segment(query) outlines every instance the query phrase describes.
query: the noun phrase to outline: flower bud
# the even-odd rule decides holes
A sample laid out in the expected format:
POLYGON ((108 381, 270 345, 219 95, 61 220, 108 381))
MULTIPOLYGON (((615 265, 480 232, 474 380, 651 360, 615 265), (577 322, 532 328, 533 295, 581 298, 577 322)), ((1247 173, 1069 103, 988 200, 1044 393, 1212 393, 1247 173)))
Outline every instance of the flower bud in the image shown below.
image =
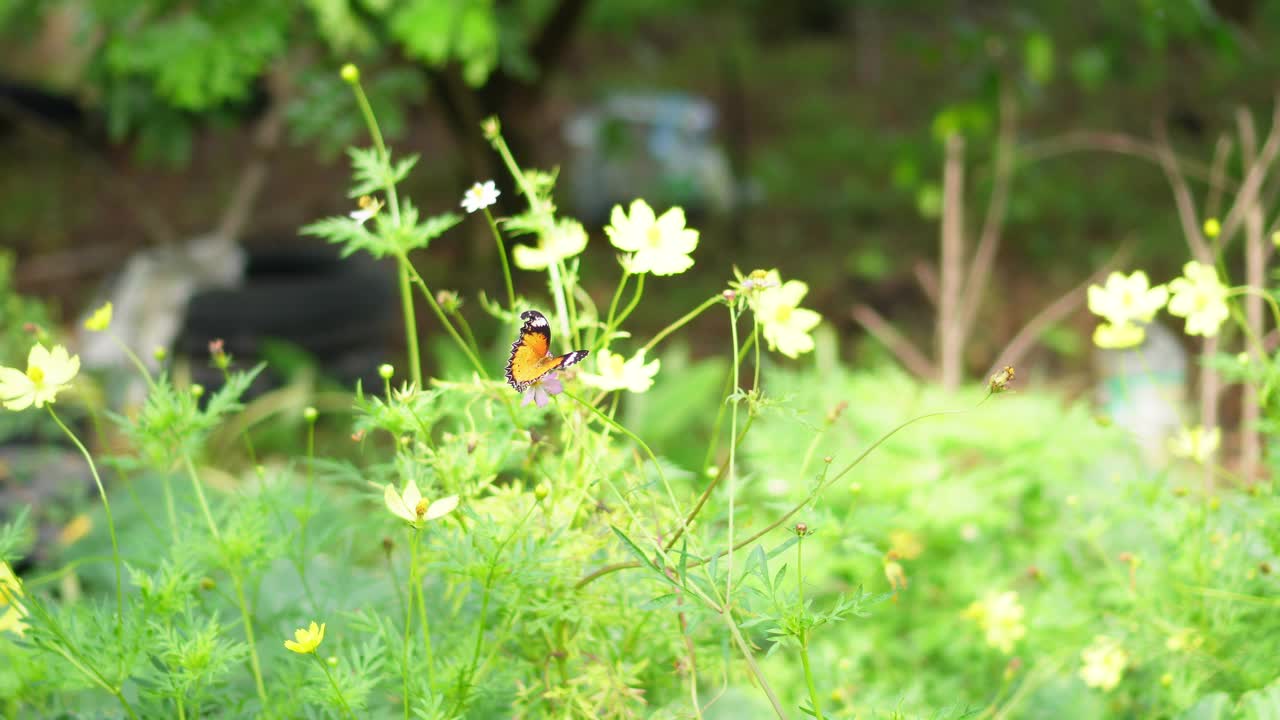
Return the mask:
POLYGON ((1004 368, 992 375, 989 381, 989 389, 992 394, 997 394, 1005 391, 1008 384, 1015 378, 1015 369, 1011 366, 1005 366, 1004 368))
POLYGON ((360 78, 360 74, 358 68, 353 63, 348 63, 343 65, 340 71, 340 77, 345 82, 353 85, 359 82, 360 78))
POLYGON ((1203 230, 1206 237, 1210 239, 1217 238, 1221 232, 1221 226, 1220 221, 1216 218, 1210 217, 1205 220, 1203 224, 1203 230))
POLYGON ((203 396, 205 392, 205 388, 200 384, 192 384, 190 387, 190 391, 193 397, 197 398, 197 399, 203 396))
POLYGON ((394 367, 390 364, 383 363, 378 368, 378 373, 381 378, 388 381, 394 374, 394 367))
POLYGON ((211 591, 216 588, 216 582, 212 578, 204 577, 199 582, 200 589, 204 591, 211 591))
POLYGON ((318 416, 318 412, 316 408, 308 405, 303 411, 303 418, 309 423, 314 423, 318 416))
POLYGON ((806 536, 808 533, 808 528, 806 523, 801 522, 796 524, 794 529, 797 536, 802 537, 806 536))
POLYGON ((455 312, 461 307, 461 301, 457 292, 449 290, 442 290, 436 293, 436 300, 443 310, 450 313, 455 312))
POLYGON ((534 492, 535 498, 539 501, 544 500, 549 494, 550 489, 547 483, 541 482, 535 487, 534 492))
POLYGON ((482 133, 486 140, 492 141, 498 138, 500 134, 500 124, 496 116, 490 116, 481 122, 481 126, 482 133))
POLYGON ((152 353, 153 358, 156 362, 161 363, 167 359, 167 349, 161 346, 157 346, 152 353))

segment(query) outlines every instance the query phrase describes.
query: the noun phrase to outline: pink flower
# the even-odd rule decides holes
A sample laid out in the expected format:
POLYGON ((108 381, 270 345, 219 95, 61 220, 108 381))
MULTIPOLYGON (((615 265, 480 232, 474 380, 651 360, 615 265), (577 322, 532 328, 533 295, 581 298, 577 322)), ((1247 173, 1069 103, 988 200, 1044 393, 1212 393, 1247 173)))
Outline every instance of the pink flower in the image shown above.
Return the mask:
POLYGON ((563 386, 556 373, 551 372, 536 381, 524 391, 522 406, 528 405, 531 401, 535 403, 537 407, 544 408, 550 401, 550 396, 563 393, 563 386))

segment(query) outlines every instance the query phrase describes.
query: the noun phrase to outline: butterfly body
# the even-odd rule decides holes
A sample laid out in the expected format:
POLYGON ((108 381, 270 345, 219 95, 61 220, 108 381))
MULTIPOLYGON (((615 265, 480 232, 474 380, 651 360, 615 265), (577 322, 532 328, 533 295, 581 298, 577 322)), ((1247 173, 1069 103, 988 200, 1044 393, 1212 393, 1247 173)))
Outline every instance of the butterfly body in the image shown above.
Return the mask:
POLYGON ((527 310, 519 316, 524 320, 518 339, 513 343, 510 357, 506 369, 506 377, 509 384, 518 391, 523 391, 549 374, 576 364, 588 355, 588 351, 579 350, 560 355, 550 355, 551 336, 549 322, 543 314, 535 310, 527 310))

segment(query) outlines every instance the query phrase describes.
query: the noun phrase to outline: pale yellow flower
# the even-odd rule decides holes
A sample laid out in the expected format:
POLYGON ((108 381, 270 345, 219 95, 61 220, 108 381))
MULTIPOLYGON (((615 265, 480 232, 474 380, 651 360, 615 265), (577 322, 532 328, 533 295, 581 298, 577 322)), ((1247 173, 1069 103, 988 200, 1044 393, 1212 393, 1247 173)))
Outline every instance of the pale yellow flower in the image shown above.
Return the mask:
POLYGON ((1092 285, 1088 288, 1088 306, 1090 311, 1114 325, 1122 325, 1135 320, 1150 323, 1158 311, 1165 306, 1169 296, 1169 290, 1164 285, 1150 286, 1148 277, 1144 271, 1139 270, 1127 276, 1119 272, 1111 272, 1104 286, 1092 285))
POLYGON ((86 514, 82 513, 77 515, 60 530, 58 536, 59 545, 68 546, 76 542, 86 536, 91 530, 93 526, 91 518, 86 514))
POLYGON ((1116 640, 1103 635, 1095 636, 1093 643, 1081 652, 1082 665, 1079 674, 1087 686, 1109 691, 1118 685, 1129 662, 1129 656, 1116 640))
POLYGON ((909 530, 894 530, 889 533, 890 552, 903 559, 911 560, 919 557, 924 549, 923 543, 917 534, 909 530))
POLYGON ((965 610, 965 615, 975 620, 984 633, 987 644, 1005 654, 1011 654, 1018 641, 1026 635, 1026 628, 1024 624, 1025 608, 1020 604, 1017 592, 1013 591, 989 592, 982 600, 974 602, 965 610))
POLYGON ((325 623, 318 624, 312 621, 308 628, 300 628, 294 631, 294 640, 285 639, 284 644, 287 649, 298 654, 313 654, 324 639, 325 623))
POLYGON ((883 567, 885 576, 894 592, 898 590, 907 588, 908 584, 908 579, 902 565, 894 560, 885 561, 883 567))
POLYGON ((1141 326, 1131 322, 1126 322, 1118 324, 1103 322, 1096 327, 1093 336, 1093 341, 1096 346, 1106 349, 1124 349, 1139 345, 1145 340, 1145 329, 1141 326))
POLYGON ((613 245, 619 249, 632 254, 624 258, 624 266, 633 274, 649 273, 662 276, 678 274, 688 270, 694 263, 690 255, 698 245, 699 232, 686 227, 684 211, 678 207, 672 207, 660 216, 656 216, 652 208, 641 198, 631 203, 629 215, 620 205, 613 207, 610 226, 604 228, 613 245))
POLYGON ((635 393, 643 393, 652 387, 654 379, 660 368, 660 360, 656 359, 645 364, 645 350, 640 350, 630 360, 606 350, 600 350, 595 356, 595 364, 598 374, 585 371, 579 372, 579 377, 586 385, 607 391, 625 390, 635 393))
POLYGON ((384 502, 389 511, 415 527, 419 527, 425 522, 437 519, 453 511, 459 503, 459 499, 456 495, 445 497, 433 502, 423 497, 414 481, 410 480, 403 493, 399 493, 394 485, 389 483, 384 488, 384 502))
POLYGON ((84 327, 88 330, 94 332, 101 332, 108 329, 112 320, 113 304, 108 301, 92 313, 84 322, 84 327))
POLYGON ((558 220, 549 230, 539 235, 538 246, 517 245, 513 248, 512 259, 517 267, 527 270, 542 270, 559 261, 573 257, 581 253, 586 248, 588 240, 585 228, 578 222, 566 219, 558 220))
POLYGON ((21 584, 9 565, 4 562, 0 561, 0 632, 10 632, 22 637, 27 626, 21 620, 27 615, 27 611, 17 600, 23 596, 21 584))
POLYGON ((807 284, 796 279, 781 283, 777 270, 771 270, 768 274, 765 286, 751 302, 762 329, 763 335, 771 351, 775 350, 790 358, 795 358, 814 349, 814 341, 810 333, 821 321, 821 316, 814 311, 798 306, 808 291, 807 284))
POLYGON ((1168 284, 1172 295, 1167 308, 1172 315, 1186 318, 1185 332, 1189 335, 1215 336, 1221 325, 1230 314, 1226 303, 1228 288, 1220 281, 1216 268, 1192 260, 1183 267, 1184 276, 1175 279, 1168 284))
POLYGON ((1216 427, 1211 430, 1207 430, 1202 426, 1182 428, 1177 436, 1170 439, 1170 451, 1174 456, 1192 460, 1197 463, 1204 464, 1219 447, 1221 439, 1221 430, 1216 427))
POLYGON ((32 406, 39 408, 54 401, 57 393, 67 388, 78 372, 80 365, 79 356, 71 356, 63 345, 55 346, 51 352, 40 344, 36 344, 29 353, 26 373, 15 368, 0 367, 0 401, 8 410, 20 411, 32 406))

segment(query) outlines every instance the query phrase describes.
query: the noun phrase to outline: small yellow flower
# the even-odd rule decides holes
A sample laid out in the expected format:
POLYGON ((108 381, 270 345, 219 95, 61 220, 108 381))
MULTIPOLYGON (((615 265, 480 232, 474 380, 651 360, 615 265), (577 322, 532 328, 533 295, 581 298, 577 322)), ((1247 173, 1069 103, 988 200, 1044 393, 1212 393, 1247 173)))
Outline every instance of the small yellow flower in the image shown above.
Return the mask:
POLYGON ((367 195, 360 197, 358 201, 358 209, 349 213, 350 217, 362 226, 369 220, 376 216, 383 207, 382 201, 367 195))
POLYGON ((1103 321, 1096 327, 1093 336, 1093 341, 1096 346, 1105 349, 1124 349, 1139 345, 1145 340, 1145 329, 1141 326, 1128 321, 1117 325, 1103 321))
POLYGON ((975 620, 984 633, 987 644, 1005 654, 1010 654, 1018 641, 1026 635, 1026 628, 1024 624, 1025 608, 1020 604, 1017 592, 1013 591, 989 592, 982 600, 974 602, 965 610, 965 615, 975 620))
POLYGON ((629 359, 602 349, 595 357, 595 365, 599 374, 584 371, 579 374, 580 379, 589 386, 608 391, 625 390, 635 393, 643 393, 652 387, 656 375, 660 368, 660 360, 656 359, 645 364, 645 351, 641 350, 629 359))
POLYGON ((890 544, 890 552, 900 558, 910 560, 917 558, 923 553, 924 547, 923 543, 917 534, 909 530, 894 530, 889 533, 888 537, 890 544))
POLYGON ((1210 239, 1215 239, 1221 234, 1221 223, 1217 218, 1211 217, 1205 220, 1203 224, 1203 231, 1206 237, 1210 239))
POLYGON ((1215 336, 1221 325, 1230 314, 1226 302, 1228 290, 1219 279, 1217 271, 1213 266, 1190 261, 1183 268, 1184 276, 1175 279, 1168 284, 1172 295, 1167 307, 1171 314, 1186 319, 1185 332, 1189 335, 1215 336))
POLYGON ((101 332, 108 329, 112 320, 113 304, 108 301, 92 313, 90 317, 85 320, 84 326, 87 330, 95 332, 101 332))
POLYGON ((58 536, 58 543, 63 546, 68 546, 78 541, 88 534, 92 528, 92 521, 88 515, 84 513, 77 515, 60 530, 58 536))
POLYGON ((573 257, 581 253, 587 247, 588 237, 585 229, 579 222, 563 219, 558 221, 546 232, 540 235, 537 246, 517 245, 513 248, 512 257, 515 266, 525 270, 542 270, 559 261, 573 257))
POLYGON ((776 350, 789 358, 795 358, 814 349, 814 342, 810 333, 821 321, 821 317, 817 312, 798 306, 808 291, 807 284, 796 279, 781 283, 777 270, 770 270, 766 282, 776 284, 766 286, 751 303, 763 330, 763 335, 771 350, 776 350))
POLYGON ((0 561, 0 632, 12 632, 18 636, 22 636, 27 626, 21 621, 28 613, 18 600, 24 595, 20 582, 8 564, 0 561))
POLYGON ((298 654, 313 654, 324 639, 325 623, 318 624, 312 621, 308 628, 300 628, 294 631, 294 640, 285 639, 284 644, 287 649, 298 654))
POLYGON ((1170 451, 1176 457, 1189 459, 1200 464, 1204 464, 1220 445, 1221 435, 1220 429, 1216 427, 1208 431, 1202 426, 1196 426, 1191 428, 1184 427, 1175 438, 1170 439, 1170 451))
POLYGON ((1121 325, 1136 320, 1148 323, 1152 321, 1156 313, 1165 306, 1170 293, 1164 285, 1150 286, 1148 277, 1144 271, 1139 270, 1127 276, 1119 272, 1111 272, 1104 286, 1092 285, 1088 288, 1088 306, 1090 311, 1114 325, 1121 325))
POLYGON ((908 585, 908 580, 904 569, 902 565, 896 561, 891 560, 884 563, 884 573, 891 587, 895 593, 900 589, 905 589, 908 585))
POLYGON ((67 388, 78 372, 80 365, 79 357, 70 355, 64 346, 55 346, 51 352, 40 344, 35 344, 29 353, 27 369, 25 373, 15 368, 0 367, 0 401, 8 410, 19 411, 32 406, 39 408, 54 401, 57 393, 67 388))
POLYGON ((629 214, 618 204, 612 210, 611 223, 605 230, 613 245, 619 249, 632 254, 624 259, 624 266, 633 274, 650 273, 661 276, 679 274, 689 269, 694 263, 690 255, 698 245, 699 232, 686 227, 686 218, 681 207, 673 207, 657 217, 652 209, 642 198, 632 201, 629 214))
POLYGON ((422 496, 414 481, 410 480, 403 493, 398 493, 394 485, 389 483, 384 488, 384 502, 389 511, 415 527, 419 527, 425 522, 440 518, 454 510, 460 501, 456 495, 446 497, 432 502, 422 496))
POLYGON ((1082 666, 1079 674, 1087 686, 1109 691, 1118 685, 1129 662, 1129 656, 1116 640, 1103 635, 1095 636, 1093 643, 1081 652, 1082 666))

